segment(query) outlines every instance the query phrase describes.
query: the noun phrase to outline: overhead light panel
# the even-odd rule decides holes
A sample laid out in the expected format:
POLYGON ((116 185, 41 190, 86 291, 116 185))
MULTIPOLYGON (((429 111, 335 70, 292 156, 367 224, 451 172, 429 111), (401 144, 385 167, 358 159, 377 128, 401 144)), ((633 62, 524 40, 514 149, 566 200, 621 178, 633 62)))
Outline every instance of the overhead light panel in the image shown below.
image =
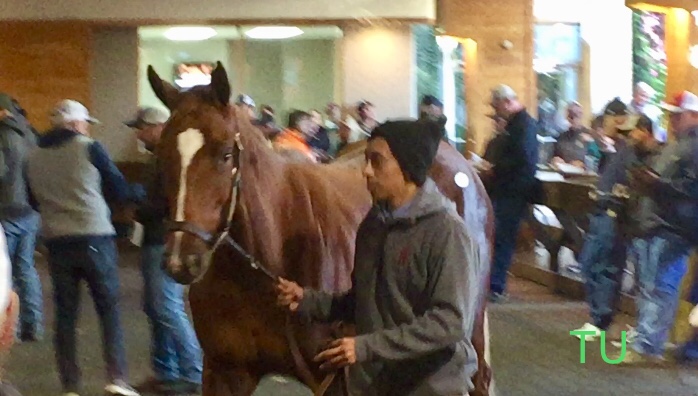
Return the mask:
POLYGON ((305 32, 298 27, 282 26, 259 26, 261 27, 256 27, 246 32, 245 35, 252 39, 274 40, 277 39, 286 39, 296 37, 301 35, 305 32))
POLYGON ((201 41, 209 39, 217 35, 216 30, 210 27, 174 27, 167 30, 164 34, 166 38, 172 41, 201 41))

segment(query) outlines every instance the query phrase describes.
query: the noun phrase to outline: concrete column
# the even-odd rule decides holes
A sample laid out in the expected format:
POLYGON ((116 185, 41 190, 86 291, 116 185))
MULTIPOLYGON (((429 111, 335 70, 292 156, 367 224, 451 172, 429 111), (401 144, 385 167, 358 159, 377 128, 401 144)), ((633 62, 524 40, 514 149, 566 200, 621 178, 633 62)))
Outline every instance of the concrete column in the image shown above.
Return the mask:
POLYGON ((115 161, 133 161, 139 158, 135 136, 123 122, 133 115, 138 105, 139 71, 139 41, 137 28, 121 28, 98 29, 93 32, 93 47, 91 69, 91 104, 90 111, 101 121, 100 125, 93 126, 92 132, 94 137, 105 145, 110 154, 115 161))
POLYGON ((414 42, 409 25, 381 26, 363 26, 357 23, 344 26, 344 39, 342 45, 343 82, 341 91, 343 95, 342 102, 351 105, 361 100, 368 100, 376 106, 378 121, 393 118, 416 116, 416 85, 413 77, 415 70, 414 42))

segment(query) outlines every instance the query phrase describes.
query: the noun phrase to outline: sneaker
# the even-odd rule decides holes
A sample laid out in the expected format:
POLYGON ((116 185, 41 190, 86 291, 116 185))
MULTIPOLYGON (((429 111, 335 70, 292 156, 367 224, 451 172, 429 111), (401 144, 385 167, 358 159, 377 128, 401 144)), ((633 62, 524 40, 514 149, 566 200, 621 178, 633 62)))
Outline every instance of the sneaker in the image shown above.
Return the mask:
POLYGON ((584 336, 577 334, 573 335, 577 338, 581 340, 583 336, 585 340, 586 341, 594 341, 599 337, 600 337, 602 330, 594 325, 590 323, 585 323, 581 328, 574 330, 577 331, 592 331, 595 333, 592 335, 584 335, 584 336))
POLYGON ((490 292, 488 298, 489 302, 494 303, 500 303, 504 302, 508 299, 508 295, 504 293, 490 292))
MULTIPOLYGON (((653 366, 658 365, 662 365, 667 361, 662 357, 658 356, 654 356, 642 354, 632 349, 626 349, 625 353, 622 360, 618 364, 622 366, 642 366, 646 365, 653 366)), ((617 360, 621 358, 621 351, 610 354, 612 355, 607 357, 611 360, 617 360)))
POLYGON ((123 396, 141 396, 138 392, 125 382, 122 380, 116 380, 109 384, 104 388, 105 392, 110 395, 123 396))
POLYGON ((22 331, 17 337, 18 340, 23 343, 32 342, 39 342, 43 340, 43 335, 39 332, 26 331, 22 331))
MULTIPOLYGON (((630 326, 626 326, 627 330, 626 331, 626 345, 633 344, 636 339, 638 334, 636 329, 634 327, 630 326)), ((621 340, 613 340, 615 341, 611 341, 611 345, 615 347, 616 348, 621 348, 622 346, 621 340)))

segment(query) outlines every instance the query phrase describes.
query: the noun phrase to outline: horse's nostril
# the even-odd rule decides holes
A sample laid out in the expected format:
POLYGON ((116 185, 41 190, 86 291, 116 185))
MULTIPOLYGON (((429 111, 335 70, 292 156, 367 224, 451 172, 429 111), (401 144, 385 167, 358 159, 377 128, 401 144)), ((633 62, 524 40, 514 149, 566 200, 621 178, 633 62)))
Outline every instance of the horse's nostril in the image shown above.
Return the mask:
POLYGON ((199 265, 200 259, 200 255, 196 254, 190 254, 186 256, 185 255, 184 262, 185 266, 189 268, 195 267, 199 265))

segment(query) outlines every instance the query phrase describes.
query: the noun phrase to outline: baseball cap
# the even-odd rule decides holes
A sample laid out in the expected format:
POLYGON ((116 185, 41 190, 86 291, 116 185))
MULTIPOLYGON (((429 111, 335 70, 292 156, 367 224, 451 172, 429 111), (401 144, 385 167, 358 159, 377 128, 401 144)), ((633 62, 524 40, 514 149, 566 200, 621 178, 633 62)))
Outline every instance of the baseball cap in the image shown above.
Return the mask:
POLYGON ((254 101, 250 96, 245 94, 240 94, 242 95, 239 95, 235 103, 239 105, 243 104, 252 107, 256 107, 256 105, 254 101))
POLYGON ((133 119, 124 123, 126 125, 132 128, 136 127, 140 125, 156 125, 165 123, 168 120, 169 116, 167 112, 159 108, 151 107, 140 107, 133 119))
POLYGON ((672 113, 681 113, 687 111, 698 112, 698 96, 688 91, 683 91, 682 93, 675 95, 673 99, 669 102, 662 102, 661 107, 666 110, 672 113))
POLYGON ((82 104, 74 100, 67 99, 58 103, 51 114, 51 119, 54 124, 57 124, 76 121, 86 121, 92 124, 96 124, 100 122, 91 116, 87 108, 82 104))

